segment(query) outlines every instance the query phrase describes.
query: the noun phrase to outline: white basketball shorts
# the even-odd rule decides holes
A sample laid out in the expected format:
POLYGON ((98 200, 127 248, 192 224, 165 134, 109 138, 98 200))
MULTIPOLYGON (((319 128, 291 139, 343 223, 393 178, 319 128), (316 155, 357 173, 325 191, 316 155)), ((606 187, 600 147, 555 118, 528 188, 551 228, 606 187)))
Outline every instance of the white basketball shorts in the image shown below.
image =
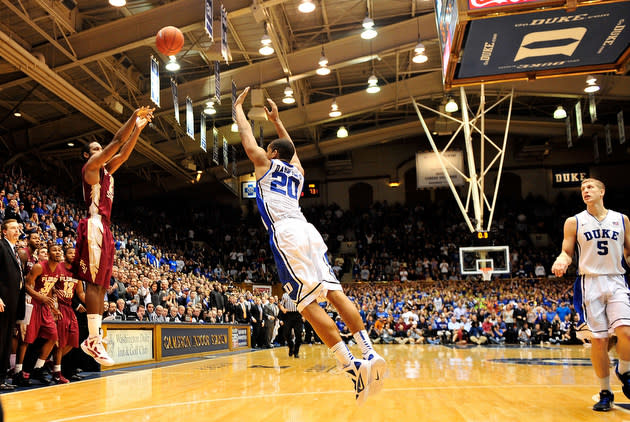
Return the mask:
POLYGON ((306 221, 298 219, 284 219, 274 223, 269 233, 271 246, 277 266, 279 276, 285 290, 296 304, 300 312, 317 297, 324 296, 331 290, 342 290, 341 284, 336 278, 327 258, 327 248, 320 234, 314 226, 306 221))
POLYGON ((578 277, 579 289, 576 289, 575 294, 581 294, 581 298, 577 296, 576 306, 580 306, 585 319, 592 333, 592 338, 607 338, 616 327, 630 325, 630 292, 623 275, 582 275, 578 277))

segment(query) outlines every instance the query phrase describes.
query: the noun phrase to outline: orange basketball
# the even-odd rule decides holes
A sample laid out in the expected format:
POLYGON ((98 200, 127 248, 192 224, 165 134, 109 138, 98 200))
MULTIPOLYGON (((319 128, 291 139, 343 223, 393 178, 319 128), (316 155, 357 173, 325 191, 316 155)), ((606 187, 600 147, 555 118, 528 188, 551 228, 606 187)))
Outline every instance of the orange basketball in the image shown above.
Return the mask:
POLYGON ((156 46, 159 51, 165 55, 169 56, 176 55, 180 51, 184 44, 184 37, 181 31, 177 28, 173 26, 167 26, 159 30, 157 34, 156 39, 156 46))

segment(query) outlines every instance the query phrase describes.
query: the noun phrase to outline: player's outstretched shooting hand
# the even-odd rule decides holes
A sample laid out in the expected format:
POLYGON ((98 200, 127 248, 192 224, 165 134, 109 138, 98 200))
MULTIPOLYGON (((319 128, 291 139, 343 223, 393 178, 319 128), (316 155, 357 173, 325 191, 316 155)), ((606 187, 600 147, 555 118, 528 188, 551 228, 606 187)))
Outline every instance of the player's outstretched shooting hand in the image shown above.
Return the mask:
POLYGON ((246 87, 242 92, 237 98, 234 104, 235 107, 240 106, 242 106, 247 95, 250 89, 250 87, 246 87))
POLYGON ((264 107, 264 109, 268 119, 273 122, 276 122, 279 118, 279 114, 278 109, 276 104, 272 99, 268 98, 267 97, 267 101, 268 101, 270 105, 270 110, 266 107, 264 107))
POLYGON ((145 106, 139 108, 136 112, 136 125, 138 129, 142 130, 148 123, 152 121, 155 108, 152 108, 145 106))

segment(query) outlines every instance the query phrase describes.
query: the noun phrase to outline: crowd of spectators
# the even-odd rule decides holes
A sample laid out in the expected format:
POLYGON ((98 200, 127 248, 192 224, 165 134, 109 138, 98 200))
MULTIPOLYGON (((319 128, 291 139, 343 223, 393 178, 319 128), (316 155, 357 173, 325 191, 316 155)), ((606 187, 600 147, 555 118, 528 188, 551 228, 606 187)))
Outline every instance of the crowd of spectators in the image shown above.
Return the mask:
MULTIPOLYGON (((575 342, 575 311, 573 307, 569 282, 545 277, 558 247, 534 247, 530 235, 533 231, 558 239, 565 214, 541 199, 529 198, 520 202, 504 202, 498 212, 492 235, 496 243, 511 245, 512 274, 486 282, 460 275, 458 248, 469 235, 458 211, 447 203, 408 206, 375 202, 369 209, 357 211, 343 210, 335 205, 304 208, 307 219, 317 226, 329 246, 333 269, 341 280, 361 282, 346 285, 347 293, 358 306, 374 341, 388 343, 506 343, 575 342)), ((103 320, 120 320, 219 323, 253 323, 251 309, 259 298, 264 307, 269 301, 268 295, 254 295, 244 287, 247 283, 272 284, 277 280, 267 236, 251 201, 242 208, 216 204, 212 207, 134 205, 121 207, 114 217, 113 230, 117 252, 103 320)), ((74 245, 77 225, 84 211, 80 202, 57 192, 54 187, 39 185, 15 169, 0 174, 0 219, 16 218, 26 232, 38 231, 43 240, 66 245, 74 245)), ((333 309, 328 309, 348 342, 353 340, 333 309)), ((562 198, 564 206, 573 205, 578 209, 579 197, 562 198)), ((316 341, 316 337, 307 332, 308 340, 316 341)))

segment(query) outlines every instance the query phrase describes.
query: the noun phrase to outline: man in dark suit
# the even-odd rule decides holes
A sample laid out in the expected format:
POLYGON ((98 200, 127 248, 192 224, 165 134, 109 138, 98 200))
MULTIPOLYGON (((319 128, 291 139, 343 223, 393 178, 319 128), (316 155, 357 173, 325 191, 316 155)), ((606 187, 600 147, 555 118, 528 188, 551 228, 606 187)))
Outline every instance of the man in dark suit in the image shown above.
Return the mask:
POLYGON ((0 390, 13 390, 14 386, 5 382, 6 373, 9 367, 9 357, 14 329, 18 318, 23 318, 25 298, 23 291, 23 285, 22 264, 19 258, 16 245, 19 237, 19 225, 15 219, 6 219, 1 227, 3 237, 0 241, 0 390))
POLYGON ((265 343, 265 330, 264 332, 265 319, 264 312, 261 299, 257 297, 253 300, 255 301, 250 310, 250 320, 252 328, 252 346, 258 348, 262 348, 265 343))

